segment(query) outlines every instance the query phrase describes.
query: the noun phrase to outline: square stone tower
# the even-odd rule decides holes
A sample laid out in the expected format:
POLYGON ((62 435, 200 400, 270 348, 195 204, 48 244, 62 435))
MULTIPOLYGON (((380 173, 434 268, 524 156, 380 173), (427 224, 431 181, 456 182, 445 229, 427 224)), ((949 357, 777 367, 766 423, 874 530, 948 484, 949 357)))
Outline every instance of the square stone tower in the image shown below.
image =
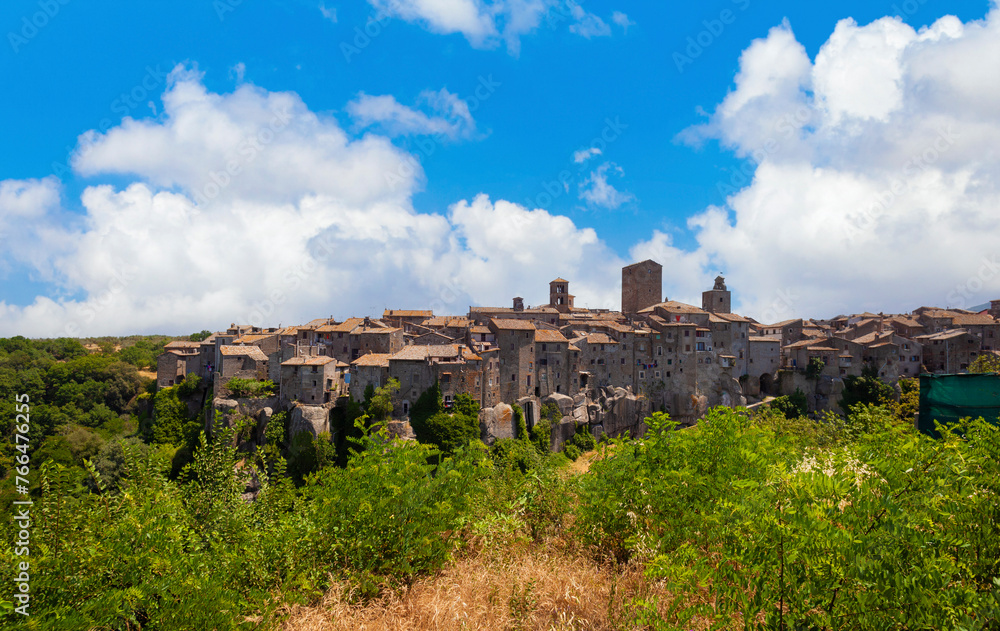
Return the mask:
POLYGON ((569 293, 568 287, 569 283, 566 279, 558 278, 550 282, 550 299, 549 306, 554 308, 562 313, 566 313, 573 309, 575 297, 569 293))
POLYGON ((722 313, 727 314, 731 313, 731 292, 727 290, 724 277, 720 275, 715 280, 714 289, 703 292, 703 300, 702 309, 711 313, 722 313))
POLYGON ((663 302, 662 295, 662 265, 652 260, 646 260, 622 268, 622 313, 627 314, 634 314, 643 309, 663 302))

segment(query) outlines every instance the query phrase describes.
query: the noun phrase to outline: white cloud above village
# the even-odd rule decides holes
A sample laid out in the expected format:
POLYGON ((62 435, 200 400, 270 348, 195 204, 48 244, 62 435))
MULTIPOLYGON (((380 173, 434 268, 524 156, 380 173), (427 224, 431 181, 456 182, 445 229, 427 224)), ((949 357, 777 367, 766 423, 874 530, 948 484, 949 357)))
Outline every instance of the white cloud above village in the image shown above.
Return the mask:
MULTIPOLYGON (((78 199, 70 199, 57 177, 0 181, 0 273, 26 273, 46 291, 24 307, 0 302, 0 335, 118 334, 124 331, 182 333, 239 321, 278 325, 331 315, 378 314, 384 308, 431 308, 440 313, 463 313, 470 304, 506 305, 517 294, 534 304, 543 303, 548 279, 569 277, 578 305, 616 307, 620 266, 650 257, 664 264, 665 295, 694 303, 720 271, 726 276, 737 310, 763 320, 874 310, 909 311, 922 303, 969 307, 1000 295, 1000 250, 995 237, 1000 195, 1000 88, 988 70, 1000 66, 1000 14, 995 8, 985 20, 963 23, 949 16, 917 31, 892 17, 864 25, 842 20, 813 60, 795 37, 792 24, 781 24, 745 49, 733 87, 703 123, 678 136, 693 147, 715 141, 748 161, 746 170, 723 173, 717 185, 727 201, 692 215, 684 226, 656 226, 622 258, 606 244, 607 236, 562 216, 481 194, 433 212, 417 212, 412 201, 427 179, 417 159, 391 142, 399 135, 442 134, 447 138, 472 139, 479 133, 467 107, 446 90, 423 93, 409 106, 391 97, 360 95, 347 105, 348 129, 333 116, 311 111, 298 95, 242 83, 230 94, 209 91, 196 67, 180 66, 168 78, 159 117, 123 120, 118 127, 81 134, 71 168, 88 185, 78 199)), ((619 208, 631 198, 612 184, 621 172, 612 162, 595 167, 578 193, 591 208, 619 208)), ((597 154, 573 154, 581 164, 597 154)))
POLYGON ((1000 87, 989 74, 1000 65, 1000 13, 994 8, 985 20, 964 23, 947 16, 918 31, 890 16, 862 26, 849 19, 842 20, 811 62, 788 24, 778 26, 744 50, 734 87, 704 125, 686 130, 678 138, 694 145, 712 139, 749 160, 747 170, 723 175, 717 186, 727 195, 726 207, 712 207, 690 218, 687 225, 695 234, 696 248, 683 253, 656 237, 632 251, 682 260, 682 267, 703 269, 701 274, 673 283, 676 291, 692 297, 717 271, 726 270, 737 307, 752 315, 773 312, 775 303, 785 303, 785 314, 828 316, 867 309, 908 311, 925 303, 971 308, 1000 294, 1000 249, 995 240, 1000 176, 1000 87))
POLYGON ((403 105, 390 95, 374 96, 362 93, 354 100, 347 104, 346 110, 353 119, 358 128, 374 128, 387 136, 422 135, 440 136, 452 140, 473 138, 477 133, 476 124, 467 102, 445 89, 437 91, 426 90, 419 95, 418 104, 427 109, 430 113, 403 105))
POLYGON ((84 133, 72 167, 81 175, 132 179, 129 185, 92 184, 80 197, 83 215, 69 210, 57 178, 0 181, 0 231, 9 234, 12 247, 0 255, 0 265, 25 266, 52 285, 52 291, 24 307, 0 303, 0 334, 51 335, 94 335, 125 331, 177 333, 225 326, 234 321, 268 325, 299 323, 319 316, 380 313, 384 307, 430 307, 441 313, 463 313, 470 304, 506 304, 517 294, 536 304, 544 301, 547 280, 526 288, 524 279, 569 274, 580 297, 594 306, 615 306, 614 269, 616 258, 591 229, 580 229, 569 219, 481 195, 438 214, 415 212, 410 199, 425 178, 417 160, 374 132, 353 140, 333 118, 313 114, 297 96, 243 85, 231 94, 210 93, 196 70, 180 66, 170 74, 160 119, 128 120, 105 133, 84 133), (589 260, 613 260, 610 270, 593 270, 589 260))
POLYGON ((634 200, 634 196, 629 193, 620 191, 608 181, 609 175, 620 177, 625 174, 622 168, 611 162, 604 162, 580 183, 579 198, 592 207, 614 210, 634 200))
MULTIPOLYGON (((603 19, 587 10, 577 0, 367 0, 380 14, 418 24, 430 32, 440 34, 462 34, 473 48, 492 49, 503 43, 510 54, 517 56, 520 52, 521 38, 545 26, 558 27, 563 24, 572 32, 585 38, 611 36, 611 29, 603 19)), ((612 20, 627 29, 628 19, 623 13, 615 12, 612 20)))

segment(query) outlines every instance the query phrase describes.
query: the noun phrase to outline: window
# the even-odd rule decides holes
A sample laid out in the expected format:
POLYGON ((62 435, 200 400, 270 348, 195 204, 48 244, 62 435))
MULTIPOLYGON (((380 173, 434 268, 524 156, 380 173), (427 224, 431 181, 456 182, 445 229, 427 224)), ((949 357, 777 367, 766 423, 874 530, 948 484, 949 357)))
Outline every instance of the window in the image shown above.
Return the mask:
POLYGON ((696 345, 696 350, 699 351, 704 351, 705 349, 705 343, 703 342, 698 342, 696 345))
POLYGON ((625 358, 622 358, 621 360, 621 364, 624 365, 625 363, 625 358))
POLYGON ((530 375, 526 377, 527 382, 526 385, 530 387, 531 385, 531 377, 530 375))
POLYGON ((639 379, 645 379, 645 375, 644 371, 639 371, 639 379))
POLYGON ((541 349, 543 352, 548 350, 546 344, 543 343, 541 349))
POLYGON ((685 345, 685 352, 690 352, 691 350, 691 346, 689 345, 685 345))
POLYGON ((690 330, 685 330, 684 332, 684 336, 686 337, 690 337, 690 330))
POLYGON ((659 371, 655 371, 655 378, 660 378, 661 376, 661 372, 659 371))
POLYGON ((657 346, 657 356, 662 356, 662 346, 657 346))
POLYGON ((317 383, 317 381, 315 380, 312 381, 312 386, 315 387, 316 387, 317 383))

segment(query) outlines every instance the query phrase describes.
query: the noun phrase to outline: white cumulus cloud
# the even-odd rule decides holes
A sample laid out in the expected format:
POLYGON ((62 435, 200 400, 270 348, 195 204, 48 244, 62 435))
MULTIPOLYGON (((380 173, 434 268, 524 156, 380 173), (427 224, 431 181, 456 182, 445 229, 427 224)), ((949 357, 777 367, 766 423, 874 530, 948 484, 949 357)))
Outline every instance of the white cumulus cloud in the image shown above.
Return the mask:
POLYGON ((374 127, 391 136, 410 135, 440 135, 450 139, 471 138, 476 134, 476 124, 471 114, 468 104, 461 98, 445 89, 438 91, 423 91, 417 101, 429 110, 431 114, 400 104, 392 95, 373 96, 362 93, 347 105, 347 111, 360 128, 374 127))
POLYGON ((264 325, 293 324, 328 315, 380 314, 383 307, 427 306, 440 313, 464 313, 470 304, 506 304, 517 294, 536 304, 547 300, 547 283, 525 287, 525 278, 569 276, 580 299, 595 306, 614 306, 614 270, 593 270, 592 259, 617 260, 591 229, 580 229, 566 218, 481 195, 470 201, 458 201, 445 213, 419 213, 410 201, 423 176, 418 162, 375 132, 353 140, 333 119, 314 114, 295 94, 270 92, 247 84, 226 95, 206 91, 198 72, 180 66, 170 75, 161 118, 128 120, 104 134, 86 133, 72 165, 80 174, 124 176, 133 183, 88 185, 79 200, 82 215, 66 209, 58 179, 0 181, 0 226, 5 246, 0 255, 0 273, 14 265, 29 268, 52 289, 23 307, 0 301, 0 335, 58 336, 162 332, 178 334, 207 328, 218 329, 236 321, 264 325))
MULTIPOLYGON (((1000 107, 1000 86, 991 78, 1000 65, 1000 13, 994 8, 985 19, 964 24, 950 15, 916 31, 896 18, 884 18, 861 27, 849 18, 841 21, 812 62, 785 23, 744 50, 734 86, 705 125, 686 130, 679 138, 695 145, 711 138, 747 158, 753 169, 720 179, 718 189, 727 195, 725 207, 713 207, 688 219, 697 247, 686 252, 663 250, 703 270, 690 284, 704 287, 716 271, 725 269, 737 302, 749 314, 773 312, 775 302, 792 303, 788 311, 821 317, 848 311, 907 311, 926 303, 967 308, 1000 296, 1000 251, 993 226, 1000 201, 1000 107)), ((639 250, 664 249, 655 236, 639 250)))
POLYGON ((624 171, 614 163, 606 162, 602 164, 580 183, 579 198, 594 207, 599 207, 613 210, 619 208, 624 204, 633 200, 634 196, 628 193, 617 190, 608 180, 609 173, 619 176, 623 175, 624 171))

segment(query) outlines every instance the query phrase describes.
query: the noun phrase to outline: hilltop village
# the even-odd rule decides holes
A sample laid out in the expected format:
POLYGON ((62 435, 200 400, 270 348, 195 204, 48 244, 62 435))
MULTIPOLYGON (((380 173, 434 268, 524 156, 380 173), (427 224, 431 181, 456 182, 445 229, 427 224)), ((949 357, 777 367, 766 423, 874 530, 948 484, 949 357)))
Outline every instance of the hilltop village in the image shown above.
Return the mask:
POLYGON ((471 307, 466 315, 437 315, 427 310, 386 310, 380 318, 317 319, 299 326, 268 328, 235 325, 198 342, 171 341, 157 361, 157 386, 170 388, 195 373, 213 385, 214 409, 242 406, 244 412, 268 416, 278 408, 292 411, 293 424, 318 434, 329 429, 329 411, 348 397, 360 401, 369 385, 378 388, 394 378, 401 386, 393 395, 393 432, 408 437, 409 407, 437 382, 447 407, 459 393, 468 393, 481 406, 480 423, 485 442, 515 435, 510 405, 519 404, 530 426, 537 422, 541 405, 554 402, 564 415, 561 427, 552 428, 554 449, 584 423, 595 435, 642 431, 645 415, 663 410, 682 423, 692 424, 714 405, 743 406, 800 389, 808 394, 809 410, 834 409, 845 376, 860 375, 867 364, 888 384, 926 372, 951 373, 964 371, 979 354, 993 352, 1000 333, 1000 299, 984 312, 922 307, 909 314, 862 313, 825 320, 796 319, 765 324, 731 312, 731 293, 721 275, 703 295, 700 307, 662 298, 662 266, 650 259, 622 268, 621 311, 575 307, 569 281, 558 277, 549 283, 549 304, 526 308, 523 298, 515 297, 510 307, 471 307), (255 406, 233 399, 226 386, 232 378, 270 380, 279 386, 275 397, 255 406), (819 374, 806 375, 806 368, 817 361, 823 362, 819 374))

